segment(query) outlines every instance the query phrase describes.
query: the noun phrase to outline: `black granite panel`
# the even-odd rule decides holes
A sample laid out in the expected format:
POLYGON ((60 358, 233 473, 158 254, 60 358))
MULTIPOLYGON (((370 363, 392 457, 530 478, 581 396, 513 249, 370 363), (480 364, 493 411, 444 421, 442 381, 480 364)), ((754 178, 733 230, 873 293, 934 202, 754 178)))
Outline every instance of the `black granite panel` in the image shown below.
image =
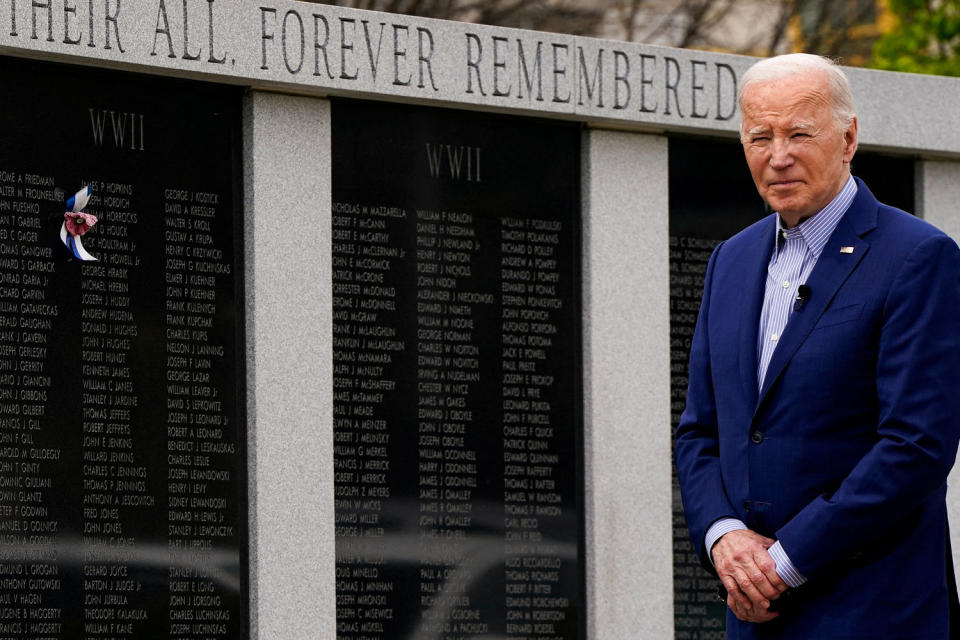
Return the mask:
POLYGON ((0 637, 40 639, 247 638, 245 439, 239 226, 239 93, 235 90, 93 70, 0 58, 2 143, 0 147, 0 637), (66 200, 85 185, 94 193, 85 211, 99 219, 80 239, 92 260, 77 260, 60 240, 66 200))
POLYGON ((333 103, 333 247, 337 624, 339 640, 500 638, 552 640, 584 637, 580 300, 580 132, 577 126, 480 114, 342 100, 333 103))

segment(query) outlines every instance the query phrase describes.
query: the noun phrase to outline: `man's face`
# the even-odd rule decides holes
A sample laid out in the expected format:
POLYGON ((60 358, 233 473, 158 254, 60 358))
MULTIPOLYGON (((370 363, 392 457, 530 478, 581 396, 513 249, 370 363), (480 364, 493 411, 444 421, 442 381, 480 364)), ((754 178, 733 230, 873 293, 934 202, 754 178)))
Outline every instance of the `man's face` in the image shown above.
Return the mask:
POLYGON ((849 164, 857 147, 857 124, 856 119, 846 131, 842 131, 832 113, 827 75, 823 72, 813 71, 774 81, 750 85, 744 93, 742 108, 743 113, 742 142, 747 162, 758 191, 771 208, 779 212, 789 227, 795 226, 803 218, 814 214, 824 207, 837 195, 849 176, 849 164))

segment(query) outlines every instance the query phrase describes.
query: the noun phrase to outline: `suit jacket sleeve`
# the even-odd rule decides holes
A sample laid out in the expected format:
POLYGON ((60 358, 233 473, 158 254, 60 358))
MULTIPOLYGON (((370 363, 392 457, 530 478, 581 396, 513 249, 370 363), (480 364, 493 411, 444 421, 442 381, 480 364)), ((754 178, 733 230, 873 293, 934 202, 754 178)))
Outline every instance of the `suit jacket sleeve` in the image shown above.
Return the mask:
POLYGON ((704 537, 711 524, 722 517, 738 517, 722 486, 716 403, 711 379, 710 348, 707 328, 713 273, 718 256, 723 246, 722 242, 713 252, 706 271, 703 295, 690 352, 686 406, 678 425, 675 441, 675 459, 686 519, 696 551, 704 567, 712 571, 712 564, 704 547, 704 537))
POLYGON ((945 481, 955 458, 960 430, 960 249, 948 237, 938 234, 921 242, 911 253, 893 280, 883 306, 881 329, 877 353, 876 382, 878 424, 876 444, 863 456, 834 492, 815 497, 775 534, 799 571, 812 580, 867 548, 890 530, 910 520, 910 515, 928 500, 942 500, 945 481))

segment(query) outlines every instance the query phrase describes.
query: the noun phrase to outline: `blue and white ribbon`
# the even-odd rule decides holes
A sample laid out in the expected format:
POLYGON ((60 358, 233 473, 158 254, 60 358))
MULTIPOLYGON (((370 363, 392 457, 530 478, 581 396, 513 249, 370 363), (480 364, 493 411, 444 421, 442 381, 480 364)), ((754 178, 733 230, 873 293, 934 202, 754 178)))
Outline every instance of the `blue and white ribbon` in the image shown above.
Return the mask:
MULTIPOLYGON (((97 259, 87 252, 83 246, 80 235, 76 235, 69 232, 65 221, 62 226, 60 232, 60 236, 61 240, 75 258, 84 261, 97 261, 97 259)), ((92 191, 89 186, 85 186, 73 196, 67 200, 66 207, 68 213, 82 213, 90 198, 92 191)))

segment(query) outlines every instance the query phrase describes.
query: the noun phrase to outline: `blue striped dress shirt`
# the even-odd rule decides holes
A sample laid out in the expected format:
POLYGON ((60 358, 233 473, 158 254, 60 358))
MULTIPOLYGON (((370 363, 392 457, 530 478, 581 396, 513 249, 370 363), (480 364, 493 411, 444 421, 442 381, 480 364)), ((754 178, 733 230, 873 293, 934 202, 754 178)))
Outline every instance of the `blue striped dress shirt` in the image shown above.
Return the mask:
MULTIPOLYGON (((799 286, 806 282, 827 242, 857 193, 856 183, 851 175, 839 193, 825 208, 791 229, 785 229, 778 215, 775 244, 767 270, 765 292, 758 333, 758 350, 757 379, 758 389, 762 389, 768 366, 793 310, 799 286)), ((768 551, 775 562, 778 575, 791 587, 801 586, 807 580, 794 566, 778 540, 768 551)), ((710 550, 721 536, 735 530, 748 529, 743 522, 734 518, 723 518, 712 524, 705 537, 706 548, 710 550)))

